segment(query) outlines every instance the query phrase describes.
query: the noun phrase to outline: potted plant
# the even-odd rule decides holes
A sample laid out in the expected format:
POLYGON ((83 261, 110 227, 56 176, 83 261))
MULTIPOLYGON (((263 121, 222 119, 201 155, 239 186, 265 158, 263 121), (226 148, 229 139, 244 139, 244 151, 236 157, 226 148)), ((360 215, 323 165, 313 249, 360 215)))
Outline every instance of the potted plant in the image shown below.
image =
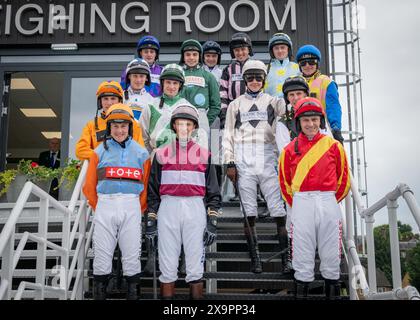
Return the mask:
POLYGON ((0 202, 8 202, 6 194, 10 186, 14 180, 17 174, 17 170, 13 169, 9 169, 11 170, 6 170, 0 173, 0 202))
POLYGON ((80 172, 81 165, 81 161, 69 158, 66 162, 65 166, 59 169, 59 180, 58 184, 59 192, 59 200, 63 201, 67 201, 71 199, 72 194, 80 172))
MULTIPOLYGON (((26 181, 31 181, 45 191, 49 192, 52 179, 56 178, 58 175, 58 170, 40 166, 34 161, 22 159, 18 164, 17 169, 7 170, 1 173, 0 182, 3 186, 0 193, 6 193, 8 202, 16 202, 19 195, 26 181)), ((28 201, 36 201, 39 199, 35 196, 30 196, 28 201)))

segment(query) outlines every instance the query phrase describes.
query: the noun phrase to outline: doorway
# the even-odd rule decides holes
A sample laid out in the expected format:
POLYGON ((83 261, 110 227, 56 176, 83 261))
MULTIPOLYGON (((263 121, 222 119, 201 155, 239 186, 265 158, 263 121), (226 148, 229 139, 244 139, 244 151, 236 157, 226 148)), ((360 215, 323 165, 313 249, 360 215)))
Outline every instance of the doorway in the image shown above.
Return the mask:
POLYGON ((104 81, 119 81, 119 78, 110 76, 108 77, 85 77, 75 76, 71 78, 70 112, 69 119, 68 155, 69 158, 76 159, 75 152, 76 143, 77 143, 87 122, 93 120, 95 116, 97 108, 97 103, 96 92, 100 83, 104 81))
POLYGON ((37 162, 40 152, 48 150, 48 143, 50 138, 57 138, 61 139, 61 132, 63 104, 63 96, 64 72, 18 72, 11 75, 11 80, 9 102, 9 116, 7 129, 6 168, 8 169, 15 168, 21 159, 32 160, 37 162))

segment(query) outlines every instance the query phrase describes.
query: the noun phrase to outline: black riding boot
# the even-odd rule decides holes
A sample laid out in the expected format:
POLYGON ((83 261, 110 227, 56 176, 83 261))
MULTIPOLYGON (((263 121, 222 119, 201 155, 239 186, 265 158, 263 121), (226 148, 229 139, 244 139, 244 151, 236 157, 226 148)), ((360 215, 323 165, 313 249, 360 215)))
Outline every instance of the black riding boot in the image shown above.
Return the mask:
POLYGON ((96 300, 106 300, 108 283, 111 276, 110 274, 106 275, 94 275, 93 294, 93 299, 96 300))
POLYGON ((138 289, 140 282, 140 273, 139 273, 132 276, 126 277, 127 283, 127 294, 126 299, 129 300, 138 300, 138 289))
POLYGON ((281 254, 282 266, 283 273, 290 273, 292 269, 289 242, 289 240, 286 227, 286 216, 282 216, 284 217, 277 217, 275 218, 277 229, 277 234, 279 242, 280 250, 285 252, 281 254))
POLYGON ((339 300, 340 298, 340 291, 341 287, 339 281, 337 280, 333 280, 325 279, 325 290, 326 298, 329 300, 339 300))
POLYGON ((261 273, 262 271, 262 264, 259 251, 257 237, 255 222, 255 217, 247 217, 250 226, 249 230, 246 223, 244 223, 244 231, 248 245, 249 253, 250 251, 251 263, 251 271, 255 273, 261 273))
POLYGON ((295 285, 295 299, 298 300, 306 300, 308 296, 310 282, 306 282, 297 280, 296 279, 294 283, 295 285))

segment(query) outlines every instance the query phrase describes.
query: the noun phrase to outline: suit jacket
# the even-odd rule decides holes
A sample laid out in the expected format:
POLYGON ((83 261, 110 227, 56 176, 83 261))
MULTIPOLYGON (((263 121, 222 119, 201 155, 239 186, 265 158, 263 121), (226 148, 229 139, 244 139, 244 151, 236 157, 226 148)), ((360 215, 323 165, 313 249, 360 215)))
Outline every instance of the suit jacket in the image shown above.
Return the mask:
POLYGON ((39 156, 38 164, 46 167, 56 169, 60 167, 60 152, 59 150, 56 159, 56 160, 53 166, 51 166, 50 151, 43 151, 45 152, 41 152, 39 156))

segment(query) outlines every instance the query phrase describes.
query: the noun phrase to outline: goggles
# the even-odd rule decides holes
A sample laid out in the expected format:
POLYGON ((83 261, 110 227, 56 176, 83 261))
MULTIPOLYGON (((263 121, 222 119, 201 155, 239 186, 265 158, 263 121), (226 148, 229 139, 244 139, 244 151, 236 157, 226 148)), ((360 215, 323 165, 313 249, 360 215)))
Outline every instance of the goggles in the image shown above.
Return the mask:
POLYGON ((262 75, 248 74, 249 75, 244 75, 244 80, 247 82, 253 82, 251 81, 256 80, 258 82, 262 82, 264 81, 264 77, 262 75))
POLYGON ((312 60, 305 60, 299 61, 299 65, 300 67, 304 67, 306 64, 310 64, 308 65, 313 66, 317 64, 319 62, 315 59, 310 59, 312 60))

